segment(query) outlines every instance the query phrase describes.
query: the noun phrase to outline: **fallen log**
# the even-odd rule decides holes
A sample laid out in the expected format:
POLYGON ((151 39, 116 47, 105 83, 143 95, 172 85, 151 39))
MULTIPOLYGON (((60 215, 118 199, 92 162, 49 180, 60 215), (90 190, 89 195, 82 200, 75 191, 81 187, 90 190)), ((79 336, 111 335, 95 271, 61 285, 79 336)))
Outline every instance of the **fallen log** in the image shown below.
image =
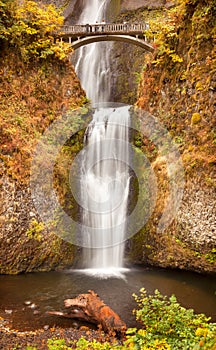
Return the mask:
POLYGON ((76 298, 64 300, 64 304, 66 308, 70 308, 70 312, 66 313, 55 311, 47 312, 51 315, 55 315, 70 318, 75 318, 99 325, 105 332, 112 333, 116 332, 116 335, 121 336, 125 334, 126 328, 126 324, 121 319, 118 314, 115 313, 110 307, 106 305, 94 291, 89 290, 87 294, 79 294, 76 298))

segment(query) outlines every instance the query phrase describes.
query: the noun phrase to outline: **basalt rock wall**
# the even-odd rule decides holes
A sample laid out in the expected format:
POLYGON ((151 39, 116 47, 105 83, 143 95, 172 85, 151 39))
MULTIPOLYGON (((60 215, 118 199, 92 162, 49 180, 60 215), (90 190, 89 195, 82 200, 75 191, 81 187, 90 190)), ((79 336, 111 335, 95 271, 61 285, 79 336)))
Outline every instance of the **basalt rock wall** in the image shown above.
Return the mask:
POLYGON ((166 5, 166 0, 152 0, 154 1, 146 0, 122 0, 121 3, 121 12, 138 10, 138 9, 142 8, 146 8, 153 9, 161 7, 166 5))
MULTIPOLYGON (((80 83, 68 58, 68 54, 62 59, 52 55, 46 59, 40 59, 36 56, 31 56, 31 60, 24 59, 18 45, 8 44, 4 37, 1 39, 0 66, 0 92, 1 96, 0 111, 0 234, 0 274, 14 274, 33 271, 45 271, 62 268, 73 264, 75 256, 75 247, 61 239, 54 231, 55 223, 47 228, 38 214, 34 206, 30 187, 31 169, 31 164, 36 146, 43 133, 47 130, 54 120, 61 119, 66 112, 76 109, 86 101, 85 94, 81 87, 80 83)), ((61 182, 64 169, 60 161, 56 177, 61 182)), ((46 168, 49 159, 42 158, 42 166, 46 168)), ((15 18, 11 15, 11 21, 15 18)), ((63 193, 59 193, 60 198, 63 193)))
MULTIPOLYGON (((158 191, 158 198, 153 215, 147 225, 134 240, 134 253, 140 249, 140 261, 159 266, 210 272, 216 272, 216 224, 215 220, 216 200, 215 182, 216 177, 215 105, 216 84, 214 70, 215 64, 214 35, 215 8, 214 1, 209 1, 203 9, 203 2, 198 0, 195 4, 181 1, 176 9, 173 17, 167 17, 166 27, 161 32, 160 41, 156 42, 156 47, 154 55, 148 59, 140 81, 137 106, 151 113, 166 128, 179 150, 184 170, 185 184, 182 189, 183 197, 179 203, 179 208, 172 223, 161 233, 157 231, 157 226, 166 205, 166 201, 170 192, 170 187, 166 164, 159 150, 154 149, 155 157, 152 166, 157 177, 158 191), (172 18, 172 27, 168 20, 172 18)), ((143 149, 147 141, 143 140, 143 149)), ((174 207, 169 210, 174 213, 174 207)))

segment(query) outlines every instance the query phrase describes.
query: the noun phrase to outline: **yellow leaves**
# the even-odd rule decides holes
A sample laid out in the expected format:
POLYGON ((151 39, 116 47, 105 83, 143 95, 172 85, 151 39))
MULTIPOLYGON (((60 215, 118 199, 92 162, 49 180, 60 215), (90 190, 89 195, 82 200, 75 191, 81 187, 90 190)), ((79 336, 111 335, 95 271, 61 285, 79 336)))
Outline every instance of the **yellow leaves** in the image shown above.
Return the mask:
POLYGON ((37 34, 37 30, 33 28, 29 27, 27 27, 26 30, 26 34, 30 35, 34 35, 37 34))
POLYGON ((206 337, 209 331, 207 328, 202 328, 198 327, 195 333, 197 337, 198 336, 201 336, 206 337))
POLYGON ((197 124, 201 121, 201 117, 199 113, 193 113, 191 119, 191 124, 197 124))
POLYGON ((139 329, 137 333, 142 336, 145 336, 146 335, 146 331, 142 329, 139 329))
POLYGON ((42 237, 42 232, 44 231, 45 227, 43 222, 37 222, 37 220, 36 219, 32 219, 30 226, 26 233, 26 234, 31 240, 32 238, 38 241, 41 241, 42 237))
POLYGON ((167 344, 165 340, 161 340, 157 339, 154 341, 154 347, 152 349, 168 350, 171 350, 171 348, 169 344, 167 344))
POLYGON ((16 128, 15 127, 11 125, 12 126, 7 127, 4 131, 6 133, 11 136, 15 135, 16 133, 16 128))
POLYGON ((60 14, 60 12, 52 5, 46 5, 35 1, 23 0, 18 4, 15 0, 11 2, 15 5, 11 11, 9 5, 7 5, 7 15, 6 26, 2 25, 0 36, 2 38, 9 41, 20 53, 23 61, 28 61, 33 58, 40 58, 45 59, 49 56, 53 56, 59 60, 64 60, 71 51, 67 45, 62 45, 60 49, 54 43, 54 39, 52 35, 63 23, 64 19, 60 14))
POLYGON ((155 21, 150 21, 150 30, 145 33, 150 40, 154 37, 155 39, 155 43, 158 48, 158 52, 157 59, 152 62, 156 65, 160 65, 163 60, 165 59, 160 56, 165 56, 170 57, 173 63, 179 63, 183 62, 183 58, 180 57, 176 52, 176 45, 178 41, 178 34, 176 28, 175 18, 171 16, 167 16, 166 18, 162 18, 154 20, 155 21))
POLYGON ((196 90, 198 91, 202 91, 203 89, 203 85, 201 81, 198 81, 196 84, 196 90))
POLYGON ((180 56, 175 53, 174 53, 170 55, 172 59, 173 62, 179 62, 179 63, 183 62, 183 60, 180 56))
POLYGON ((1 35, 0 33, 1 37, 3 35, 5 37, 9 35, 10 33, 10 31, 8 29, 4 28, 1 29, 1 35))
POLYGON ((56 57, 60 59, 60 60, 64 60, 68 55, 70 53, 73 51, 72 47, 68 44, 66 43, 62 43, 62 45, 57 45, 59 44, 53 45, 52 49, 56 57))
POLYGON ((16 17, 19 21, 19 19, 23 20, 28 23, 29 26, 35 27, 40 31, 46 33, 52 32, 56 27, 62 25, 64 20, 63 16, 60 16, 58 11, 57 10, 53 5, 48 5, 48 6, 41 4, 40 5, 34 1, 30 1, 24 0, 19 6, 16 13, 16 17))

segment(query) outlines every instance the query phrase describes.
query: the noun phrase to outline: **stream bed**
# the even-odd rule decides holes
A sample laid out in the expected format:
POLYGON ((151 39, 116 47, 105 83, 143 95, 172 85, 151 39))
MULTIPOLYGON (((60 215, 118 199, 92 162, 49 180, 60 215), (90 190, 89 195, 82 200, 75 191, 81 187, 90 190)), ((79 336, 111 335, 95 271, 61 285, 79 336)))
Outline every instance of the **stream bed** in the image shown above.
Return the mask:
POLYGON ((101 298, 120 315, 129 327, 137 326, 132 311, 136 306, 132 293, 139 293, 140 288, 145 287, 148 293, 153 293, 155 289, 159 289, 160 292, 169 296, 174 293, 178 300, 183 306, 192 308, 198 313, 204 313, 208 316, 212 316, 212 321, 216 321, 216 288, 214 276, 209 276, 183 271, 136 267, 125 271, 124 278, 113 277, 105 278, 100 278, 88 275, 78 270, 69 270, 58 272, 21 274, 16 276, 0 275, 0 316, 10 321, 12 328, 20 330, 31 330, 46 326, 79 327, 80 325, 76 320, 66 319, 59 317, 46 314, 47 311, 64 311, 63 299, 75 297, 80 293, 86 293, 90 288, 98 293, 101 298), (25 302, 32 302, 27 306, 25 302))

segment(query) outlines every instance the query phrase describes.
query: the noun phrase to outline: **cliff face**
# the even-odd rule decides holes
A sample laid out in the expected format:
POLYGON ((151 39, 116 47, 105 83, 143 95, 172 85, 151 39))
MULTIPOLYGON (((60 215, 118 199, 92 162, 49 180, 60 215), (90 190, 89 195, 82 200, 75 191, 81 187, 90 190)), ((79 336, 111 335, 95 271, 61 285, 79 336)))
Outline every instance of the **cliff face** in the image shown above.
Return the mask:
MULTIPOLYGON (((85 100, 85 95, 67 57, 60 59, 49 51, 51 55, 46 59, 32 55, 30 59, 22 55, 25 49, 29 48, 28 55, 34 43, 38 47, 33 35, 31 37, 30 46, 28 46, 28 35, 24 34, 23 39, 27 42, 20 41, 20 45, 18 39, 14 45, 11 37, 1 38, 0 69, 0 92, 1 96, 0 109, 0 173, 1 177, 0 184, 1 188, 0 195, 0 273, 16 273, 28 271, 43 271, 67 266, 74 261, 74 247, 64 242, 52 232, 52 229, 47 230, 38 215, 34 207, 29 186, 31 162, 36 145, 42 134, 55 119, 60 118, 66 111, 82 105, 85 100)), ((7 14, 8 24, 11 19, 11 35, 13 35, 13 12, 7 14)), ((51 41, 50 48, 56 50, 51 41)), ((43 36, 43 40, 47 43, 46 36, 43 36)), ((38 54, 42 55, 41 50, 38 54)))
POLYGON ((146 8, 153 9, 161 7, 165 5, 166 4, 166 0, 152 0, 154 1, 146 0, 121 0, 121 12, 138 10, 138 9, 142 8, 146 8))
POLYGON ((72 264, 74 260, 74 247, 66 243, 53 233, 51 229, 47 230, 34 207, 29 184, 30 169, 33 153, 38 140, 52 121, 64 114, 68 109, 78 107, 84 100, 84 94, 73 70, 70 63, 60 65, 53 63, 46 66, 49 71, 41 75, 41 66, 27 67, 10 55, 5 57, 0 68, 5 71, 1 81, 2 98, 0 107, 1 123, 1 129, 0 133, 1 143, 0 170, 1 178, 0 183, 1 187, 0 200, 0 248, 1 254, 0 273, 16 273, 30 271, 43 271, 67 266, 72 264))
MULTIPOLYGON (((173 223, 161 234, 156 233, 157 223, 163 212, 169 192, 169 182, 165 163, 159 152, 152 154, 150 146, 148 154, 157 178, 158 198, 154 212, 148 224, 131 240, 131 255, 133 262, 144 263, 166 267, 175 267, 199 271, 215 272, 215 246, 216 242, 215 209, 216 198, 215 189, 215 134, 215 98, 216 82, 214 72, 216 60, 214 49, 215 35, 213 31, 215 15, 214 2, 210 0, 204 7, 201 0, 187 2, 182 0, 177 8, 167 14, 165 22, 156 21, 154 25, 160 28, 154 57, 143 56, 142 52, 124 45, 115 47, 116 58, 112 64, 113 71, 118 72, 114 77, 114 86, 118 87, 113 95, 120 102, 134 102, 136 91, 135 79, 130 81, 131 74, 135 76, 138 67, 145 67, 139 87, 138 106, 154 115, 164 125, 178 145, 184 165, 186 183, 181 206, 173 223), (130 70, 134 63, 134 73, 130 70)), ((67 111, 83 104, 85 97, 70 62, 66 60, 61 62, 55 58, 25 62, 15 48, 4 45, 1 51, 0 76, 1 101, 0 106, 0 131, 1 143, 0 170, 1 178, 0 209, 0 248, 1 254, 0 273, 16 273, 28 271, 48 270, 72 264, 75 256, 74 247, 61 240, 51 230, 47 230, 35 210, 32 200, 29 185, 30 164, 37 141, 49 125, 67 111)), ((150 22, 163 14, 152 11, 143 10, 144 1, 123 1, 121 4, 123 12, 117 19, 131 21, 149 19, 150 22)), ((72 143, 77 152, 81 146, 82 135, 78 135, 76 141, 72 143)), ((57 171, 57 183, 61 184, 64 171, 61 166, 57 171)), ((147 146, 144 137, 138 144, 145 154, 147 146)), ((71 146, 68 154, 68 144, 63 159, 71 158, 71 146)), ((76 7, 76 1, 70 1, 72 12, 76 7)), ((150 29, 149 35, 150 39, 152 34, 150 29)))
MULTIPOLYGON (((136 11, 142 8, 154 9, 162 7, 166 5, 167 1, 165 0, 114 0, 110 0, 109 2, 110 12, 110 16, 114 19, 116 15, 120 14, 119 13, 131 11, 136 11)), ((51 3, 55 3, 58 6, 64 6, 65 8, 64 12, 66 20, 67 18, 68 20, 71 15, 72 19, 76 14, 78 12, 82 9, 84 5, 84 1, 82 0, 71 0, 68 2, 64 0, 43 0, 43 2, 51 3)))
MULTIPOLYGON (((134 45, 129 45, 124 43, 120 43, 114 42, 112 47, 111 54, 112 59, 110 60, 111 64, 110 68, 112 79, 111 100, 130 104, 135 104, 137 99, 137 95, 138 85, 145 62, 145 58, 148 52, 134 45)), ((116 21, 120 23, 124 22, 131 23, 139 23, 148 22, 155 18, 162 16, 164 11, 159 2, 158 7, 149 9, 144 6, 144 7, 133 10, 127 10, 124 8, 122 8, 122 12, 117 16, 116 21)))
POLYGON ((215 102, 216 83, 215 78, 215 67, 216 59, 214 42, 215 38, 215 6, 213 1, 203 2, 199 0, 189 1, 182 0, 175 9, 167 13, 166 20, 159 25, 160 31, 156 44, 155 55, 147 61, 139 88, 139 97, 137 105, 153 114, 165 127, 178 145, 183 163, 186 181, 183 198, 180 208, 172 225, 162 234, 156 233, 156 222, 163 212, 169 191, 163 191, 170 185, 166 178, 166 167, 159 152, 153 166, 158 179, 159 198, 155 210, 147 228, 134 241, 135 246, 139 243, 143 244, 143 249, 140 255, 141 261, 146 261, 152 264, 163 266, 177 267, 201 271, 216 271, 216 238, 215 207, 216 203, 215 184, 216 177, 215 102))

